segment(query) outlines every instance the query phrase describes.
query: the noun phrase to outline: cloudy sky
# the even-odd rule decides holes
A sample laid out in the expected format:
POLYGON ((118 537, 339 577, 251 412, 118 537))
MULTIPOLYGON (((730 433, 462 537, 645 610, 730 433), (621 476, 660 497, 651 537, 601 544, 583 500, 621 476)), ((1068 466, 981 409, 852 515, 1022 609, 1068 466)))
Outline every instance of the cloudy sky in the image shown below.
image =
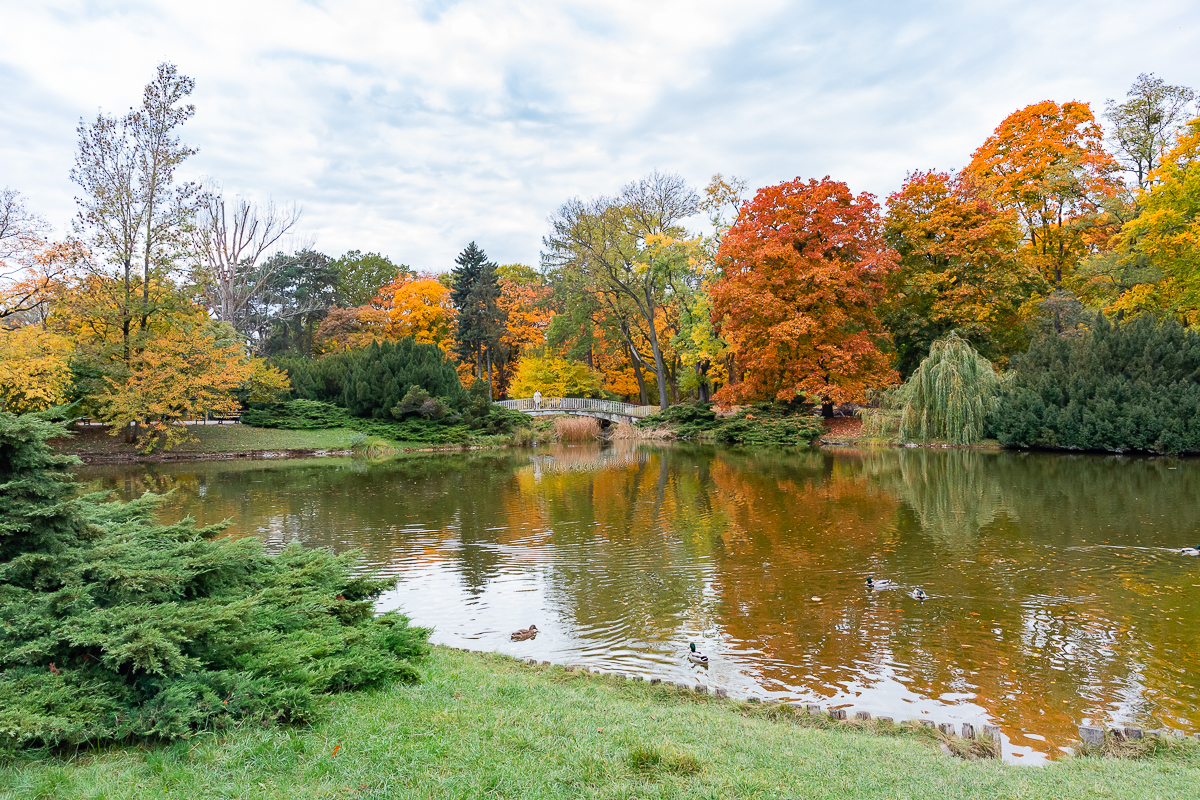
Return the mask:
POLYGON ((466 242, 476 240, 496 261, 536 264, 547 217, 568 197, 608 193, 652 170, 677 172, 700 186, 715 172, 742 176, 753 188, 795 178, 829 175, 884 198, 912 168, 958 168, 1005 115, 1041 99, 1089 101, 1099 114, 1106 98, 1120 98, 1140 71, 1200 89, 1200 19, 1193 0, 985 2, 716 2, 607 2, 206 0, 202 2, 73 2, 69 0, 0 0, 0 185, 17 189, 62 232, 73 214, 75 189, 69 180, 79 118, 123 111, 136 102, 159 61, 170 61, 196 80, 196 117, 184 127, 184 140, 200 148, 186 172, 220 181, 226 193, 301 204, 303 231, 331 256, 352 248, 377 251, 420 269, 443 271, 466 242))

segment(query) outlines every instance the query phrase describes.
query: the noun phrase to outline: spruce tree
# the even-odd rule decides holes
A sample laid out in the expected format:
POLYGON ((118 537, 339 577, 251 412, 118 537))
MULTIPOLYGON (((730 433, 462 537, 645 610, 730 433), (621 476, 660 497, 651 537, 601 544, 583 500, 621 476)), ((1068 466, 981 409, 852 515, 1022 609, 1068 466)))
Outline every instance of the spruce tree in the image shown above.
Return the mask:
POLYGON ((451 273, 451 302, 457 312, 457 327, 455 351, 464 362, 474 362, 476 378, 482 379, 484 375, 484 361, 486 358, 488 386, 491 386, 491 363, 505 330, 506 314, 499 306, 500 290, 495 263, 488 260, 485 252, 472 241, 456 259, 457 266, 451 273))

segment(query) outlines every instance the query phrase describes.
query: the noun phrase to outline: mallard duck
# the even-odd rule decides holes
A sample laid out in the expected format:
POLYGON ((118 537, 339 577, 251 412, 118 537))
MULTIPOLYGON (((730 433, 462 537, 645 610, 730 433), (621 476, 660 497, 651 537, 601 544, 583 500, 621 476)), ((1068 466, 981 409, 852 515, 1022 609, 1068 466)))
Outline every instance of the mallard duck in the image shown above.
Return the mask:
POLYGON ((886 579, 875 580, 870 575, 866 579, 866 584, 869 589, 888 589, 893 588, 897 585, 893 581, 886 579))
POLYGON ((1193 547, 1185 547, 1178 552, 1182 555, 1187 556, 1200 556, 1200 545, 1193 547))
POLYGON ((511 634, 511 639, 515 641, 525 640, 534 638, 538 632, 536 625, 530 625, 529 628, 516 631, 511 634))
POLYGON ((694 663, 705 665, 709 663, 708 657, 698 652, 695 643, 690 643, 689 645, 690 651, 687 658, 694 663))
POLYGON ((913 599, 922 601, 927 599, 927 595, 921 588, 916 588, 909 594, 913 599))

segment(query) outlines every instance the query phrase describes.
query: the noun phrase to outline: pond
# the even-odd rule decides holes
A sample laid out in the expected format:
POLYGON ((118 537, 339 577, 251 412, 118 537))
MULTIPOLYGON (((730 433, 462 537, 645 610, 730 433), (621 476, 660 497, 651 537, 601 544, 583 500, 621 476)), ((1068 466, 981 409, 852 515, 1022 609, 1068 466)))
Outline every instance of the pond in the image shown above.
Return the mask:
POLYGON ((727 688, 730 694, 849 707, 895 718, 999 724, 1004 733, 1006 758, 1037 763, 1077 738, 1078 724, 1124 724, 1200 731, 1200 561, 1171 551, 1200 541, 1200 461, 955 450, 887 449, 776 454, 621 443, 458 454, 423 454, 376 462, 344 459, 82 467, 79 477, 122 498, 175 489, 161 513, 166 521, 190 514, 203 524, 229 519, 233 536, 259 536, 274 550, 294 539, 335 550, 360 549, 373 567, 402 578, 379 607, 402 609, 444 644, 727 688), (541 632, 533 641, 511 642, 509 633, 534 623, 541 632), (707 668, 686 660, 690 641, 711 659, 707 668), (869 591, 866 576, 895 580, 895 589, 869 591), (924 602, 908 596, 918 586, 929 595, 924 602))

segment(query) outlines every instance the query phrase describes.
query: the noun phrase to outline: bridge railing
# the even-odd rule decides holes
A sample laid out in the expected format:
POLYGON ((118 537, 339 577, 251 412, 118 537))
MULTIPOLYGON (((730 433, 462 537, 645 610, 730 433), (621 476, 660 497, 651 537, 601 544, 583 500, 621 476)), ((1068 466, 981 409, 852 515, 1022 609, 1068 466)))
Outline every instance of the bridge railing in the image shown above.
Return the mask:
POLYGON ((623 415, 638 418, 646 417, 658 411, 658 406, 644 406, 620 402, 588 398, 576 398, 544 397, 537 403, 531 398, 513 399, 495 402, 495 404, 507 408, 527 412, 537 411, 594 412, 623 415))

